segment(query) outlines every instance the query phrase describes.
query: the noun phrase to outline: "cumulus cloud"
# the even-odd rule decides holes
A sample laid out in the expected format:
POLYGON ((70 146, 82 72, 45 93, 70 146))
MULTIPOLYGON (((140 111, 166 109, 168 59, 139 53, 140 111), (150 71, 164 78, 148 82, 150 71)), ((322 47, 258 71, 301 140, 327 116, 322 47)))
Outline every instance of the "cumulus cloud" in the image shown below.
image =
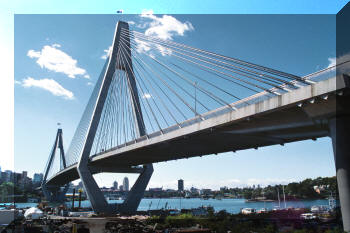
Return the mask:
POLYGON ((102 59, 106 60, 111 54, 112 52, 112 46, 109 46, 109 48, 104 50, 104 54, 101 56, 101 60, 102 59))
POLYGON ((336 58, 334 57, 330 57, 332 58, 328 58, 329 64, 327 67, 328 68, 332 67, 336 65, 336 58))
POLYGON ((163 56, 170 55, 172 54, 172 50, 170 50, 170 49, 160 45, 157 45, 157 48, 161 55, 163 56))
MULTIPOLYGON (((150 36, 164 40, 173 40, 173 36, 184 36, 185 32, 194 30, 193 26, 189 21, 184 22, 178 21, 175 17, 167 15, 159 16, 159 17, 153 14, 153 10, 143 10, 140 16, 143 22, 135 26, 146 31, 144 31, 145 36, 150 36)), ((154 56, 154 54, 150 52, 151 47, 149 43, 136 39, 135 38, 137 52, 142 53, 146 53, 150 55, 154 56)), ((171 55, 171 50, 161 45, 157 45, 156 48, 162 56, 171 55)))
POLYGON ((153 13, 154 13, 152 9, 143 9, 141 15, 141 16, 148 15, 153 15, 153 13))
POLYGON ((36 63, 42 68, 45 68, 52 71, 66 74, 69 78, 76 78, 78 75, 88 79, 89 77, 85 69, 81 68, 77 66, 77 60, 73 59, 71 56, 59 49, 62 46, 58 44, 54 44, 52 45, 47 45, 43 47, 41 51, 29 50, 27 56, 31 58, 36 59, 36 63))
POLYGON ((143 18, 152 20, 149 22, 145 22, 145 24, 143 24, 147 26, 146 32, 145 30, 145 35, 149 36, 153 36, 164 40, 172 40, 174 36, 182 36, 184 35, 186 31, 190 31, 194 30, 194 28, 190 22, 185 22, 183 23, 178 20, 174 17, 169 15, 163 15, 162 17, 158 17, 151 12, 147 12, 140 15, 143 18))
POLYGON ((148 52, 151 48, 149 44, 149 43, 146 42, 135 38, 135 41, 137 45, 136 49, 138 53, 144 53, 148 52))
POLYGON ((31 77, 29 77, 27 78, 22 80, 21 85, 26 88, 35 87, 48 91, 53 94, 53 95, 62 97, 66 99, 74 99, 74 94, 70 91, 61 86, 61 85, 54 80, 52 79, 40 79, 38 80, 31 77))
POLYGON ((194 30, 194 29, 193 25, 189 22, 187 22, 187 21, 183 23, 176 19, 175 17, 167 15, 163 15, 162 17, 158 17, 151 12, 150 13, 146 13, 139 15, 143 18, 145 18, 151 20, 150 22, 144 22, 147 27, 145 31, 145 35, 152 36, 162 39, 167 40, 172 40, 174 35, 175 36, 183 36, 186 31, 190 31, 194 30))
POLYGON ((59 44, 55 43, 51 46, 53 47, 60 48, 62 46, 59 44))
POLYGON ((91 86, 94 84, 91 82, 87 82, 87 84, 85 85, 91 86))

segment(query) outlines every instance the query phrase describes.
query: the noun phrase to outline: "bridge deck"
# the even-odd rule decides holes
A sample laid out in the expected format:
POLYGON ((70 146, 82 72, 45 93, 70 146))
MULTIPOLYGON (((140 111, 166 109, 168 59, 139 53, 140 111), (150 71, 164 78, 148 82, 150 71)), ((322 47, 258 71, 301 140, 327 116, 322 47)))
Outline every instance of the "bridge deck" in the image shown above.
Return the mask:
MULTIPOLYGON (((213 116, 202 121, 195 122, 185 127, 174 129, 169 132, 131 142, 121 147, 110 150, 92 157, 89 165, 93 168, 99 167, 94 173, 105 172, 115 172, 120 167, 134 166, 144 164, 192 157, 205 155, 260 147, 327 136, 329 133, 327 119, 335 114, 336 107, 334 93, 347 87, 343 76, 338 76, 311 84, 281 95, 272 97, 222 114, 215 115, 215 111, 222 111, 222 108, 210 112, 213 116), (305 103, 301 108, 298 103, 305 103), (320 98, 328 95, 328 99, 320 98)), ((76 163, 51 177, 48 183, 61 185, 79 178, 76 168, 76 163)))

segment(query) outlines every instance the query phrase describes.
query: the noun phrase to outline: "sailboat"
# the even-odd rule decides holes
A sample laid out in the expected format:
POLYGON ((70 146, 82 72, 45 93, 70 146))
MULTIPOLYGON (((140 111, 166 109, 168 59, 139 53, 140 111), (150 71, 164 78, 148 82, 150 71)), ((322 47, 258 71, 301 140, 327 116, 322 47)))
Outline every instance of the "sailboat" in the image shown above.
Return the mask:
POLYGON ((279 190, 277 186, 278 201, 279 205, 278 203, 278 206, 275 206, 273 210, 279 210, 281 206, 280 205, 280 201, 279 190))
POLYGON ((284 204, 284 209, 287 209, 285 197, 284 185, 282 186, 283 190, 284 204))

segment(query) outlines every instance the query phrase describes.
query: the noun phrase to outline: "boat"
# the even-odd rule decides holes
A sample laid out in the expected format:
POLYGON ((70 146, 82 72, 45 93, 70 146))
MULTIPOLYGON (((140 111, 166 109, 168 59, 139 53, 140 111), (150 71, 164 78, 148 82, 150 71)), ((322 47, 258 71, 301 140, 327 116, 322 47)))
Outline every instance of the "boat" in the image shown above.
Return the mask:
POLYGON ((122 198, 120 197, 113 196, 109 196, 105 198, 108 200, 122 200, 122 198))
POLYGON ((316 206, 312 206, 311 209, 310 209, 312 213, 318 213, 327 212, 329 211, 329 207, 324 205, 314 205, 316 206))
POLYGON ((191 210, 191 214, 194 216, 204 216, 208 215, 209 212, 214 212, 214 208, 211 206, 200 206, 202 207, 192 208, 191 210))
POLYGON ((242 214, 251 214, 256 213, 256 209, 252 208, 243 208, 241 211, 242 214))
POLYGON ((336 206, 336 200, 333 196, 332 193, 331 193, 328 199, 328 203, 329 207, 330 210, 334 210, 336 206))
POLYGON ((258 210, 257 213, 267 213, 268 211, 268 209, 266 208, 262 208, 258 210))

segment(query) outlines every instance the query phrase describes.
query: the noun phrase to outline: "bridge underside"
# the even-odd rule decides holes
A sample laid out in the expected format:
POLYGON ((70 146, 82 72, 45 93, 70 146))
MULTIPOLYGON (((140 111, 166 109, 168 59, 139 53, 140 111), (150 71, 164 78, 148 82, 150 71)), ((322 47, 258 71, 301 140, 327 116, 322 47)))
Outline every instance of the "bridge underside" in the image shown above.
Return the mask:
MULTIPOLYGON (((312 139, 329 136, 329 132, 328 119, 334 116, 336 108, 335 99, 335 93, 327 95, 327 100, 319 97, 314 103, 306 102, 300 107, 296 104, 290 104, 271 111, 264 111, 253 116, 245 117, 214 127, 207 127, 188 134, 183 134, 186 128, 179 129, 178 135, 185 135, 162 140, 157 143, 149 143, 145 146, 145 141, 99 155, 92 158, 89 164, 91 170, 94 174, 102 172, 128 172, 127 169, 123 169, 118 167, 128 167, 145 164, 212 154, 233 151, 255 148, 303 140, 312 139), (318 109, 323 109, 322 113, 318 109)), ((61 185, 79 178, 75 164, 62 171, 47 182, 61 185)))
MULTIPOLYGON (((349 90, 346 76, 338 76, 308 86, 302 87, 297 90, 240 108, 235 111, 222 114, 167 133, 144 140, 119 148, 109 150, 90 158, 89 167, 91 173, 95 174, 103 172, 133 172, 140 173, 142 169, 131 168, 134 166, 152 163, 233 151, 255 148, 292 142, 329 136, 329 120, 341 111, 339 98, 343 98, 345 102, 349 101, 349 90), (337 94, 342 93, 342 97, 337 94)), ((75 164, 61 171, 47 181, 47 184, 63 185, 79 178, 75 164)))

